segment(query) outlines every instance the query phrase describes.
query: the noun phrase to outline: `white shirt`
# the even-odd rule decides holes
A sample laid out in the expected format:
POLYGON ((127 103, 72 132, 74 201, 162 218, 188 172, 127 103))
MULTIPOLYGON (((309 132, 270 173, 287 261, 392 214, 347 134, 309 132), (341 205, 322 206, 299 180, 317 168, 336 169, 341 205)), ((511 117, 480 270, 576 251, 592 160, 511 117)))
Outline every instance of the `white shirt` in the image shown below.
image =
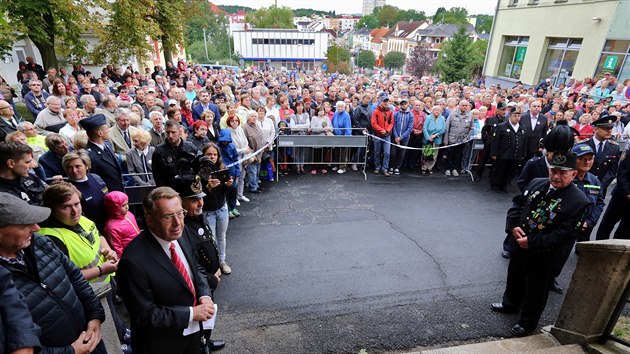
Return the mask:
POLYGON ((536 127, 536 125, 538 121, 538 116, 531 116, 531 120, 532 132, 536 127))
POLYGON ((605 147, 606 141, 607 140, 602 141, 598 140, 595 136, 596 135, 593 135, 593 139, 595 147, 595 153, 597 154, 599 148, 599 144, 602 143, 602 152, 605 147))
POLYGON ((518 132, 518 130, 520 126, 520 124, 518 123, 514 125, 511 122, 510 124, 515 132, 518 132))

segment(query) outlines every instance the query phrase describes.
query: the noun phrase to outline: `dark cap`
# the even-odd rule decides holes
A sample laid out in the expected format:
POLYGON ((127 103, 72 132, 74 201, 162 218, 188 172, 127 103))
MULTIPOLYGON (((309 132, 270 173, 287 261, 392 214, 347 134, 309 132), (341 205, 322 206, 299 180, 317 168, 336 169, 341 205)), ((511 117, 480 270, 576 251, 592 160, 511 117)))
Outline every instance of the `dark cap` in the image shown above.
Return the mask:
POLYGON ((588 154, 595 154, 595 153, 591 146, 587 144, 577 144, 572 150, 572 152, 576 154, 577 158, 578 157, 588 154))
POLYGON ((565 153, 558 152, 554 153, 554 155, 550 163, 550 168, 564 170, 575 170, 576 168, 577 157, 575 153, 570 151, 565 153))
POLYGON ((389 101, 389 97, 388 94, 384 93, 383 92, 380 96, 380 100, 383 101, 389 101))
POLYGON ((189 176, 180 177, 182 176, 176 176, 173 180, 173 189, 179 193, 180 197, 184 199, 189 198, 194 198, 196 199, 205 197, 206 195, 203 191, 203 187, 201 182, 201 178, 198 176, 191 177, 189 176))
POLYGON ((503 101, 499 102, 498 102, 496 106, 496 109, 506 109, 506 103, 503 101))
POLYGON ((609 128, 614 126, 616 121, 616 117, 614 116, 605 116, 593 122, 592 125, 596 127, 605 128, 609 128))
POLYGON ((82 119, 79 122, 82 128, 88 132, 94 129, 104 125, 108 125, 105 115, 101 114, 98 114, 82 119))
POLYGON ((11 194, 5 193, 0 193, 0 228, 9 225, 26 225, 38 223, 45 221, 50 216, 51 212, 49 208, 31 205, 25 201, 11 194))
POLYGON ((508 107, 508 111, 510 115, 515 114, 521 114, 522 112, 521 106, 513 105, 508 107))

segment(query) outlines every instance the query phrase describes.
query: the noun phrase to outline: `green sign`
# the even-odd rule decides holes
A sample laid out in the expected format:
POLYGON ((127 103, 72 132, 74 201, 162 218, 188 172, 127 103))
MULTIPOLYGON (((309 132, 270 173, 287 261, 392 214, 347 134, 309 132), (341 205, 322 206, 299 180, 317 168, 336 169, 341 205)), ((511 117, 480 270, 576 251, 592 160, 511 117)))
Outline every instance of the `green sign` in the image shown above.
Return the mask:
POLYGON ((604 62, 603 69, 603 70, 607 70, 612 71, 615 69, 617 63, 618 57, 616 56, 607 56, 604 62))
POLYGON ((515 59, 515 62, 522 63, 523 63, 525 58, 527 47, 517 47, 515 59))

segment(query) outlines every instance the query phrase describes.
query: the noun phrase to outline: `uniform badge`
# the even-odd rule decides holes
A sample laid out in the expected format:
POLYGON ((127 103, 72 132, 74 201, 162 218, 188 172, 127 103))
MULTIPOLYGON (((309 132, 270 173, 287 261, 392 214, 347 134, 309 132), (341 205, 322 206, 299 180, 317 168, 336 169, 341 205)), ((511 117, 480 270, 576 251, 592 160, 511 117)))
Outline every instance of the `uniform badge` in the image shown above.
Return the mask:
POLYGON ((552 160, 553 164, 562 166, 563 165, 566 163, 567 159, 565 155, 555 155, 552 160))
POLYGON ((170 156, 168 156, 167 159, 167 161, 169 164, 173 162, 173 158, 170 156))
POLYGON ((196 194, 198 194, 202 192, 202 188, 201 179, 199 176, 195 176, 195 180, 194 181, 191 185, 190 187, 192 192, 196 194))
POLYGON ((204 230, 203 228, 199 228, 198 231, 198 235, 200 236, 204 235, 204 230))

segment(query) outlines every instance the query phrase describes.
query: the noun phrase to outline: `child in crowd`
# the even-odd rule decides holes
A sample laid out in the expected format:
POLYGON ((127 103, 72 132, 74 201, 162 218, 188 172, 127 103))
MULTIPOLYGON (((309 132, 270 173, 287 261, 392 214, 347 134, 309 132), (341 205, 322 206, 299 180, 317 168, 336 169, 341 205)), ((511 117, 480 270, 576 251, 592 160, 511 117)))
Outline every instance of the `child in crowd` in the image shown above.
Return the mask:
POLYGON ((104 203, 108 218, 105 225, 104 231, 104 235, 120 259, 124 249, 136 236, 140 234, 140 230, 135 217, 129 210, 128 198, 126 194, 118 191, 113 191, 104 196, 104 203))
POLYGON ((236 209, 237 203, 237 182, 238 178, 245 178, 240 176, 240 168, 238 163, 239 157, 237 150, 232 141, 230 130, 228 127, 220 130, 218 142, 219 142, 218 146, 220 150, 220 154, 226 167, 229 166, 230 172, 233 182, 227 195, 228 215, 230 219, 240 216, 240 212, 236 209))

